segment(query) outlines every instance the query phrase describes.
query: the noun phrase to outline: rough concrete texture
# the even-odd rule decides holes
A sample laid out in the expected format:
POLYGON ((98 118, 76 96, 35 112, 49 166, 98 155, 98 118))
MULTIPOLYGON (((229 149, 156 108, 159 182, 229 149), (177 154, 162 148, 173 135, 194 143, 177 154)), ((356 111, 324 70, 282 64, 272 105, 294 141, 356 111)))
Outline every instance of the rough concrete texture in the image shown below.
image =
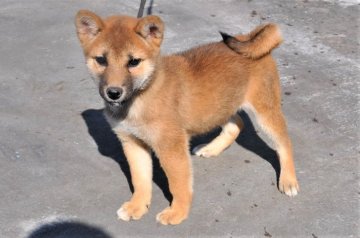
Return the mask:
POLYGON ((359 0, 305 0, 301 1, 249 0, 172 1, 154 0, 151 8, 145 10, 161 16, 167 24, 163 52, 170 53, 203 43, 220 40, 219 30, 230 33, 247 32, 260 23, 275 22, 281 26, 286 41, 274 53, 278 63, 283 91, 283 106, 294 148, 297 173, 301 188, 300 195, 291 199, 279 193, 276 186, 276 155, 269 140, 249 119, 254 116, 241 113, 246 122, 246 128, 233 146, 213 160, 193 157, 195 197, 189 219, 179 226, 161 226, 155 222, 155 215, 168 205, 166 183, 162 174, 156 168, 152 205, 149 213, 141 221, 125 222, 116 220, 116 209, 132 195, 128 181, 128 168, 118 143, 101 115, 102 101, 86 69, 81 49, 75 34, 73 19, 78 9, 90 9, 104 16, 121 13, 136 16, 139 1, 99 0, 74 1, 2 0, 0 8, 0 186, 0 237, 8 238, 81 237, 241 237, 359 237, 359 58, 359 0))

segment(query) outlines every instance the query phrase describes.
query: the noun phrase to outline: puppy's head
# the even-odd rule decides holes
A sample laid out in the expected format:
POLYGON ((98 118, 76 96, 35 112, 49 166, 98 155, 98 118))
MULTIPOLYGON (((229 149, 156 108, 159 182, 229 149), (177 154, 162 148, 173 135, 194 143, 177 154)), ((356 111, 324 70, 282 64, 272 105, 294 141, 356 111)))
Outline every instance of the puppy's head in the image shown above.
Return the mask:
POLYGON ((77 34, 85 54, 86 63, 93 77, 98 81, 100 94, 107 103, 113 106, 120 106, 131 99, 134 94, 147 88, 155 71, 160 50, 160 46, 163 38, 164 25, 160 18, 156 16, 149 16, 139 19, 126 16, 113 16, 106 19, 102 19, 94 13, 86 10, 81 10, 76 14, 75 25, 77 30, 77 34))

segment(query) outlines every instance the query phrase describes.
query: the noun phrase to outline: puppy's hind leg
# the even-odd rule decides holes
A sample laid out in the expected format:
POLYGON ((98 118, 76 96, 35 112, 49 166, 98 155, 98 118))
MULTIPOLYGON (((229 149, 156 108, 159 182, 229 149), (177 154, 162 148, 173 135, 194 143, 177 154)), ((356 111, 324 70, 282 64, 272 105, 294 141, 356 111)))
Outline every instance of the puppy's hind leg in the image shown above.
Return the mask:
POLYGON ((298 194, 299 188, 295 172, 293 157, 292 147, 290 139, 288 135, 286 124, 285 120, 280 107, 280 103, 278 103, 276 99, 271 102, 274 104, 268 103, 272 100, 265 100, 258 97, 257 99, 252 101, 251 103, 254 108, 253 109, 259 124, 262 128, 270 137, 275 143, 277 152, 279 157, 280 165, 281 168, 279 182, 279 190, 289 196, 294 196, 298 194))
POLYGON ((198 156, 202 157, 207 158, 219 155, 219 154, 227 148, 235 141, 238 136, 244 125, 242 120, 240 116, 238 114, 234 114, 229 120, 227 123, 222 126, 222 130, 220 134, 208 144, 206 145, 199 145, 193 149, 193 153, 198 156))

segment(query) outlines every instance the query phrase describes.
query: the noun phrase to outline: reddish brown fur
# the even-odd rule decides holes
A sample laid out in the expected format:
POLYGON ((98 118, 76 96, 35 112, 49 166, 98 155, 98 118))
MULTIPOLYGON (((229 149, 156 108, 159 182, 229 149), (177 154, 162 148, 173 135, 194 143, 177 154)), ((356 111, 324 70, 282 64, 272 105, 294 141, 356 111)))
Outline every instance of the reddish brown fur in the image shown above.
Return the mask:
POLYGON ((249 106, 254 109, 260 123, 276 142, 281 164, 281 172, 279 189, 289 195, 296 195, 298 188, 292 157, 292 151, 280 105, 280 84, 275 62, 268 53, 280 43, 276 25, 269 25, 258 28, 247 36, 236 36, 237 42, 245 41, 246 48, 234 41, 229 45, 219 42, 198 47, 182 53, 163 57, 159 55, 164 26, 160 18, 152 15, 141 19, 124 16, 116 16, 102 20, 92 12, 82 10, 77 14, 76 23, 79 39, 82 44, 89 68, 93 75, 100 80, 100 92, 107 102, 108 99, 104 92, 109 87, 121 87, 124 91, 124 106, 115 101, 116 106, 111 106, 112 101, 107 103, 107 115, 111 124, 122 142, 131 168, 135 191, 133 199, 123 205, 117 213, 122 220, 138 219, 148 210, 143 208, 149 205, 151 196, 151 185, 145 186, 141 184, 151 184, 151 177, 148 166, 141 166, 139 155, 147 162, 150 158, 146 152, 150 148, 156 153, 168 178, 170 190, 174 198, 170 207, 158 214, 157 219, 161 224, 177 224, 187 218, 192 200, 192 174, 188 143, 191 136, 209 131, 217 126, 224 125, 224 133, 205 148, 209 156, 216 155, 232 143, 242 128, 242 122, 236 113, 241 107, 249 106), (137 67, 127 66, 130 55, 143 59, 137 67), (102 66, 96 63, 94 57, 105 54, 109 64, 102 66), (133 94, 134 85, 141 87, 133 94))

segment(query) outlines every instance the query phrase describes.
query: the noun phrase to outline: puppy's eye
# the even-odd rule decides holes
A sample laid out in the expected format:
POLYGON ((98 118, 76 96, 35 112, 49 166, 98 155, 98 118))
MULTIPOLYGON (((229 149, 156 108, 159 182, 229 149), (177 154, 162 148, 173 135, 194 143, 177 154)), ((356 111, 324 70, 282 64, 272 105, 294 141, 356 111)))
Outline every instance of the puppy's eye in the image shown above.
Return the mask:
POLYGON ((130 59, 128 62, 128 67, 135 67, 139 65, 142 60, 141 59, 137 59, 133 58, 134 59, 130 59))
POLYGON ((105 56, 96 56, 95 59, 98 64, 102 66, 107 66, 107 60, 105 56))

